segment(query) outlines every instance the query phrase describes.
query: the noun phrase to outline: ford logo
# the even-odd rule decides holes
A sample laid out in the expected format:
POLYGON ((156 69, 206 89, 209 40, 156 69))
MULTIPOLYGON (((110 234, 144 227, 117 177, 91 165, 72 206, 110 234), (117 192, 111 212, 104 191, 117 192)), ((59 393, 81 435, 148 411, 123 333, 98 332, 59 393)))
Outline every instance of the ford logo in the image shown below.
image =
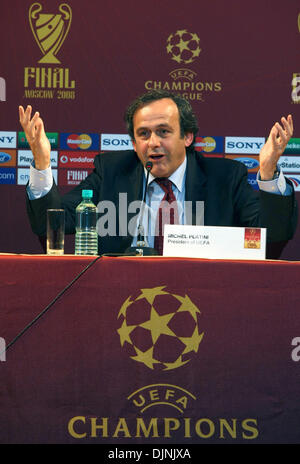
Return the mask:
POLYGON ((244 158, 236 158, 237 161, 241 162, 249 169, 253 169, 258 167, 259 165, 259 161, 255 159, 251 158, 246 158, 242 157, 244 158))
POLYGON ((3 152, 0 152, 0 163, 5 163, 11 160, 11 156, 7 153, 3 152))

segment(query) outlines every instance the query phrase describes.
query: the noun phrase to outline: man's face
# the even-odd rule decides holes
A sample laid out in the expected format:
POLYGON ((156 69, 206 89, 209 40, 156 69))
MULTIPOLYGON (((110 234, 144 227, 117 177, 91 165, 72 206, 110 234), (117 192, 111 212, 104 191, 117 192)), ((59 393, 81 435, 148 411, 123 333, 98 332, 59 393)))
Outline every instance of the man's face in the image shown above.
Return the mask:
POLYGON ((180 131, 179 112, 177 106, 173 100, 168 98, 164 98, 150 103, 136 111, 133 118, 134 135, 133 146, 139 158, 144 166, 150 160, 153 164, 151 174, 155 177, 169 177, 182 163, 185 158, 186 148, 193 142, 193 133, 188 133, 181 137, 180 131))

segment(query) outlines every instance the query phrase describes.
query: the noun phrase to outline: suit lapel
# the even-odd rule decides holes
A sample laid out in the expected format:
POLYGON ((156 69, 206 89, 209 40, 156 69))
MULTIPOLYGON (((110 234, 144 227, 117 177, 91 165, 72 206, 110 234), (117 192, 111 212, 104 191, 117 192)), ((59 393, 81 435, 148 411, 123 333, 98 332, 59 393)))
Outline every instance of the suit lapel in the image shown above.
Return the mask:
POLYGON ((202 155, 200 155, 195 152, 190 152, 187 156, 187 168, 186 172, 185 195, 185 200, 191 202, 192 202, 192 220, 187 214, 186 220, 189 225, 197 225, 196 216, 197 207, 196 202, 205 202, 207 191, 206 176, 203 170, 202 165, 202 155))
POLYGON ((130 246, 133 238, 130 232, 135 230, 138 216, 140 203, 143 197, 143 182, 144 176, 143 167, 137 156, 133 165, 124 167, 118 179, 118 191, 127 194, 127 203, 125 200, 121 203, 117 202, 117 214, 119 218, 124 217, 125 213, 127 216, 127 221, 124 221, 123 227, 127 227, 128 235, 120 237, 124 244, 124 249, 130 246), (122 209, 126 207, 127 213, 122 209), (131 212, 129 212, 131 204, 132 208, 131 212), (122 211, 119 210, 121 206, 122 211))
POLYGON ((128 173, 127 180, 128 203, 138 200, 142 200, 143 196, 143 182, 144 176, 143 167, 140 161, 138 160, 135 167, 132 171, 128 173))

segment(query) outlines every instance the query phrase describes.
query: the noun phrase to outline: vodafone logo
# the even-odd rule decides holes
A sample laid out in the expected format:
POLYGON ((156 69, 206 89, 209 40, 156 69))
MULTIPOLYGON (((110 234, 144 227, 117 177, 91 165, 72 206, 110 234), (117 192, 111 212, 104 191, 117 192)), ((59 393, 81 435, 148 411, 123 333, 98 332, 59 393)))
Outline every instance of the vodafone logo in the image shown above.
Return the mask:
POLYGON ((92 142, 92 141, 91 137, 87 134, 79 134, 81 135, 75 134, 70 134, 67 139, 67 146, 71 149, 87 149, 91 146, 92 142))
POLYGON ((60 161, 60 167, 65 168, 94 168, 94 158, 99 153, 92 151, 81 151, 80 153, 68 150, 70 151, 64 151, 60 152, 59 163, 60 161))
POLYGON ((60 162, 64 164, 68 162, 68 157, 66 155, 62 155, 60 158, 60 162))

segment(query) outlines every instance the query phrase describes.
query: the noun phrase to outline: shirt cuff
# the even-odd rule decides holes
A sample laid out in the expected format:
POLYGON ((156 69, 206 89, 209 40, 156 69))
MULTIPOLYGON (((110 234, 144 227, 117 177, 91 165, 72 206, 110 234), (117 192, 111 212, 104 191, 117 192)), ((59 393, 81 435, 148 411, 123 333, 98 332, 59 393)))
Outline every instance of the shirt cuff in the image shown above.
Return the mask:
POLYGON ((257 177, 257 182, 260 190, 267 192, 286 196, 291 194, 292 192, 292 187, 288 184, 286 182, 285 178, 281 169, 279 167, 278 171, 279 173, 274 179, 270 180, 261 180, 259 171, 258 170, 257 177))
POLYGON ((51 190, 53 183, 53 178, 51 168, 51 166, 44 170, 37 170, 32 163, 30 167, 30 171, 29 182, 27 188, 27 193, 30 200, 38 199, 44 196, 51 190))

